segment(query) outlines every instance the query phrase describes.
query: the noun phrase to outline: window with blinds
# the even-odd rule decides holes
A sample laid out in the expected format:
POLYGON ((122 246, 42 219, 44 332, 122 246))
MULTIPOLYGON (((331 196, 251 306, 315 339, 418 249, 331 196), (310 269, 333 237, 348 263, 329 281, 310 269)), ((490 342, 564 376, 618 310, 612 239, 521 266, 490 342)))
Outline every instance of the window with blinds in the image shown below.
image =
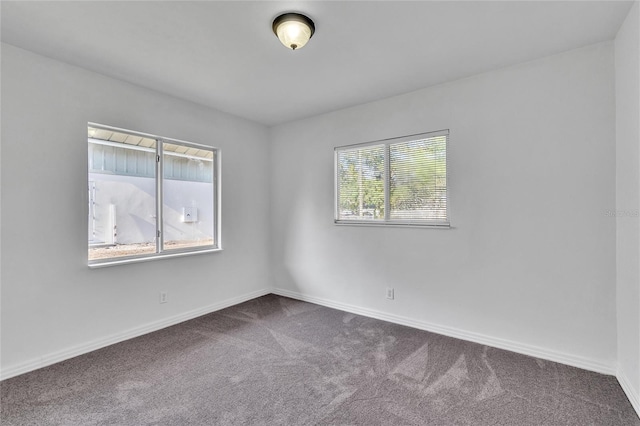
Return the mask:
POLYGON ((368 143, 335 148, 335 166, 336 194, 335 223, 368 224, 449 226, 447 191, 447 153, 448 131, 439 131, 368 143))

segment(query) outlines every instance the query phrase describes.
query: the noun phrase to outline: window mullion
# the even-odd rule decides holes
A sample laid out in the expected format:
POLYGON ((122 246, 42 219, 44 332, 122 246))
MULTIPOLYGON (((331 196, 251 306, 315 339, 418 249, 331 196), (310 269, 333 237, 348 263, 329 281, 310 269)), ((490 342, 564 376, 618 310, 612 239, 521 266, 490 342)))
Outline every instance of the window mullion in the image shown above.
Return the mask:
POLYGON ((338 158, 339 158, 337 149, 334 149, 334 190, 335 194, 334 207, 334 220, 340 220, 340 195, 339 172, 339 167, 338 158))
POLYGON ((156 252, 161 253, 164 247, 163 218, 163 160, 163 141, 160 139, 156 139, 156 252))
POLYGON ((384 181, 384 222, 389 221, 390 215, 390 180, 391 176, 390 171, 390 145, 385 143, 384 164, 384 174, 385 178, 384 181))

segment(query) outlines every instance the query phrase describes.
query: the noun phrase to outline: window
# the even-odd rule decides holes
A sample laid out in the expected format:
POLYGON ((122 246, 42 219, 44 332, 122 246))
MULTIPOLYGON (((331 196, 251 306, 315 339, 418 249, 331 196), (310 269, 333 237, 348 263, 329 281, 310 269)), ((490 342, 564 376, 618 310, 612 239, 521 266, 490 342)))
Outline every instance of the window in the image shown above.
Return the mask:
POLYGON ((447 194, 447 151, 448 131, 439 131, 369 143, 335 148, 335 175, 336 183, 335 222, 341 224, 402 225, 414 225, 449 226, 449 218, 447 194))
POLYGON ((219 150, 211 147, 89 123, 88 129, 88 257, 90 266, 129 262, 161 257, 174 256, 220 249, 219 150))

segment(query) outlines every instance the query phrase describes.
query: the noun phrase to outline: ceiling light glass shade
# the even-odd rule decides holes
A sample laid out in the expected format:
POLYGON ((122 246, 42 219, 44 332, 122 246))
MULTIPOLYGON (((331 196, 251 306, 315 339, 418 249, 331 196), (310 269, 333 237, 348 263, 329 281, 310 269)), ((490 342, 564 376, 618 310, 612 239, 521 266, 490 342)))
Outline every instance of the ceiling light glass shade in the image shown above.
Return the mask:
POLYGON ((307 17, 303 15, 294 13, 289 13, 278 16, 273 23, 273 30, 283 45, 290 49, 294 50, 302 48, 309 40, 313 35, 315 31, 314 23, 307 17))

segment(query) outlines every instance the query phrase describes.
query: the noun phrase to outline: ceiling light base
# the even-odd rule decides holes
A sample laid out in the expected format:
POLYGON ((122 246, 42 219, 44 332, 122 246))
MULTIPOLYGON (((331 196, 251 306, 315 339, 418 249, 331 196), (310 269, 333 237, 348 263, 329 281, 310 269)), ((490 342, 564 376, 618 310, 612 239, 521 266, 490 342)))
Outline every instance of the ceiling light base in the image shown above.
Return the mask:
POLYGON ((315 25, 311 19, 304 15, 296 13, 286 13, 279 16, 273 21, 272 28, 274 33, 279 39, 283 45, 292 50, 296 50, 301 48, 306 44, 315 32, 315 25))

